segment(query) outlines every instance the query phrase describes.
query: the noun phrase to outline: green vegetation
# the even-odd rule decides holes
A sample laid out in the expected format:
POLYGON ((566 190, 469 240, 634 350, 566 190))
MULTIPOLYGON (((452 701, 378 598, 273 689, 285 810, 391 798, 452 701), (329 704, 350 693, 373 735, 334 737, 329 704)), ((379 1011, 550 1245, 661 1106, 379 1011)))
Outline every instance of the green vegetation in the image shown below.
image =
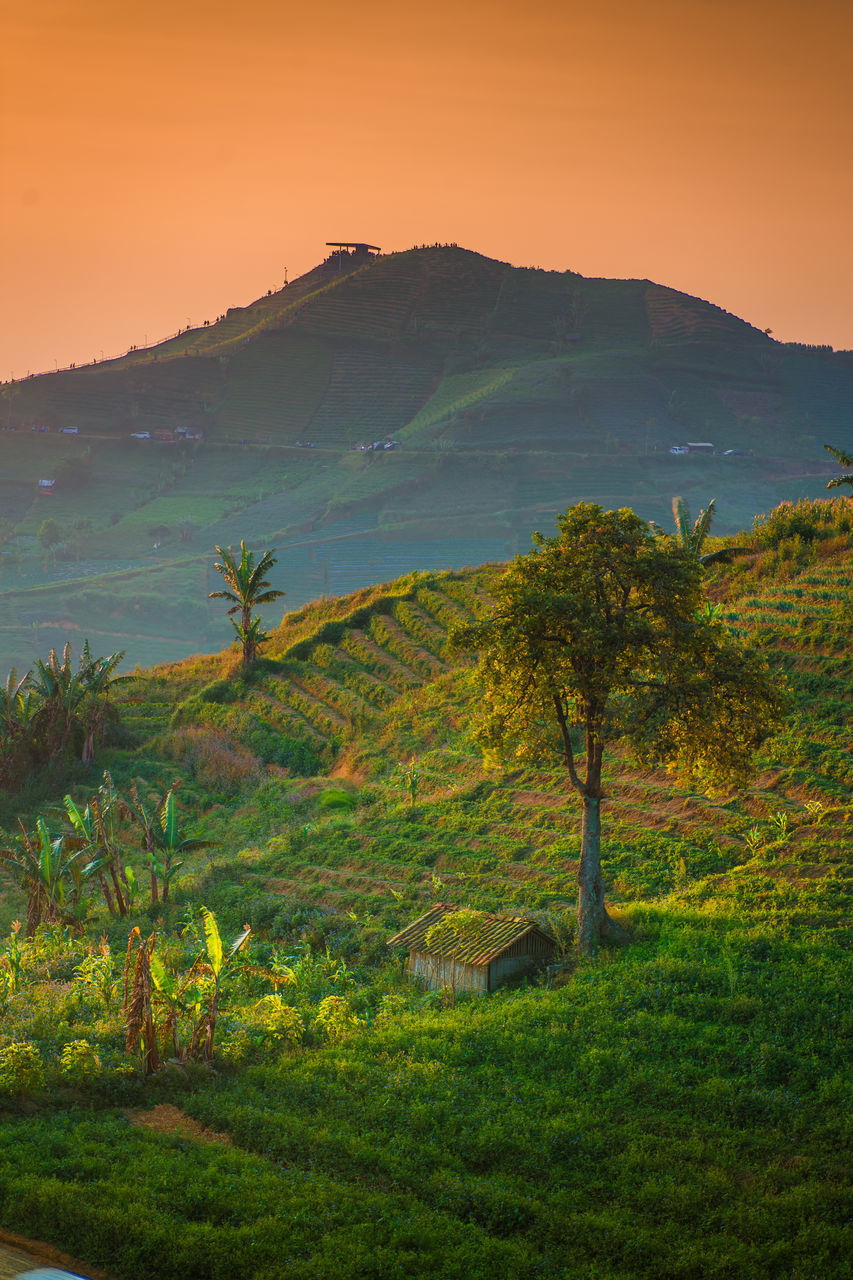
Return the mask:
POLYGON ((224 550, 217 546, 216 551, 222 558, 222 563, 215 562, 214 567, 227 582, 227 589, 210 592, 209 599, 225 599, 233 605, 227 612, 228 616, 240 613, 239 623, 232 618, 232 625, 242 648, 242 665, 247 668, 254 663, 258 647, 271 638, 262 629, 261 616, 253 617, 254 610, 260 605, 270 603, 284 596, 284 591, 271 589, 265 576, 278 561, 271 551, 264 552, 256 564, 253 554, 242 540, 240 546, 241 557, 238 565, 230 548, 224 550))
POLYGON ((606 746, 627 741, 646 763, 679 765, 704 783, 742 781, 751 769, 754 752, 779 723, 783 705, 767 665, 730 636, 723 624, 701 610, 701 565, 695 545, 666 544, 631 510, 605 512, 593 504, 579 504, 558 517, 558 535, 548 540, 535 533, 533 552, 516 560, 494 588, 494 614, 456 633, 457 643, 480 651, 480 671, 491 713, 479 736, 484 745, 520 757, 551 754, 556 730, 570 784, 581 798, 583 810, 577 927, 580 951, 595 955, 600 939, 625 936, 605 910, 601 857, 602 771, 606 746), (576 727, 583 733, 583 777, 577 761, 576 727))
MULTIPOLYGON (((126 1280, 175 1277, 388 1277, 733 1278, 842 1280, 849 1269, 850 946, 853 767, 849 755, 850 623, 853 607, 853 519, 848 501, 787 503, 736 539, 748 552, 705 573, 712 620, 755 650, 790 691, 790 714, 760 751, 758 777, 741 792, 683 780, 614 749, 602 763, 608 822, 602 869, 609 910, 631 937, 588 962, 575 953, 579 808, 558 755, 505 765, 483 755, 471 735, 484 710, 476 669, 450 652, 450 633, 484 617, 499 569, 419 574, 290 613, 250 669, 230 652, 142 671, 115 692, 127 739, 101 751, 117 804, 107 844, 127 914, 110 913, 95 869, 77 891, 73 868, 98 863, 90 848, 69 868, 43 866, 46 886, 64 885, 64 897, 28 939, 20 926, 30 890, 9 879, 0 907, 0 1224, 74 1253, 126 1280), (533 916, 559 940, 563 973, 477 999, 413 987, 384 941, 436 900, 533 916), (164 864, 158 829, 171 847, 170 891, 142 889, 141 870, 164 864)), ((78 761, 62 806, 52 773, 4 802, 0 820, 11 835, 18 811, 30 836, 71 858, 79 816, 106 804, 91 767, 78 761)))
MULTIPOLYGON (((824 447, 835 459, 839 463, 844 467, 853 468, 853 456, 841 450, 825 444, 824 447)), ((851 489, 851 495, 853 498, 853 471, 846 474, 834 478, 827 483, 827 489, 842 487, 846 486, 851 489)))
POLYGON ((666 520, 673 492, 692 505, 718 494, 717 530, 730 534, 779 502, 819 496, 824 484, 819 439, 852 448, 853 372, 844 356, 780 344, 709 303, 646 282, 584 279, 576 274, 520 269, 454 247, 381 256, 348 275, 327 263, 276 293, 161 345, 118 360, 9 384, 4 391, 0 450, 0 673, 85 634, 100 652, 126 650, 131 665, 181 659, 226 645, 231 629, 209 597, 213 546, 276 546, 287 560, 289 605, 337 595, 410 572, 503 560, 525 549, 531 526, 552 533, 555 516, 576 500, 631 506, 645 519, 666 520), (718 455, 669 456, 670 445, 686 440, 713 441, 718 455), (398 448, 360 451, 358 445, 394 441, 398 448))
POLYGON ((61 661, 52 649, 47 660, 37 659, 34 668, 19 680, 14 668, 7 677, 5 687, 0 687, 0 788, 14 790, 28 773, 75 754, 85 763, 93 762, 97 741, 105 738, 108 726, 115 718, 112 690, 128 678, 114 675, 124 655, 120 653, 94 659, 86 640, 76 668, 72 665, 70 644, 66 644, 61 661))

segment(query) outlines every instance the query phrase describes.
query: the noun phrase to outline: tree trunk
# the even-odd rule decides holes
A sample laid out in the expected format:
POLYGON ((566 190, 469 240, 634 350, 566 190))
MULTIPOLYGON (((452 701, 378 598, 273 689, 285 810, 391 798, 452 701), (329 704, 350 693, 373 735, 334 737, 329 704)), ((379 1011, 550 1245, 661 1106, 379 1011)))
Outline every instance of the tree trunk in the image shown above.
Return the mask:
POLYGON ((583 954, 594 955, 597 949, 605 914, 600 844, 601 829, 600 820, 600 798, 588 795, 582 795, 583 808, 581 854, 578 876, 578 947, 583 954))
POLYGON ((111 893, 109 889, 107 881, 104 875, 103 871, 98 871, 98 876, 101 888, 108 910, 111 915, 115 913, 115 909, 111 893))
POLYGON ((601 846, 600 797, 583 794, 582 798, 583 810, 581 856, 578 877, 578 948, 582 954, 595 956, 600 940, 623 941, 628 937, 626 930, 609 916, 606 909, 601 863, 601 846))
POLYGON ((127 909, 120 885, 114 861, 110 861, 108 868, 113 885, 118 912, 120 917, 124 917, 127 913, 127 909))

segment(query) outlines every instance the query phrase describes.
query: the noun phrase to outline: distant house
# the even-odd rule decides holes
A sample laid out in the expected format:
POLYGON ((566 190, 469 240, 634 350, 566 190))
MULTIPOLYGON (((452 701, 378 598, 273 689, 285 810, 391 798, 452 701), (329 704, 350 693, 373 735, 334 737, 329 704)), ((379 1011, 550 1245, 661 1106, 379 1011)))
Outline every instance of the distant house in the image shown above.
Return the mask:
POLYGON ((712 454, 716 452, 714 444, 709 442, 687 442, 686 448, 690 452, 708 453, 712 454))
POLYGON ((43 479, 39 479, 38 486, 39 492, 43 494, 51 494, 54 490, 55 484, 55 480, 43 479))
POLYGON ((388 940, 388 947, 409 952, 409 972, 431 988, 447 987, 487 994, 512 976, 531 972, 553 960, 557 943, 531 919, 463 910, 450 904, 440 903, 388 940), (446 920, 446 928, 434 928, 446 920))

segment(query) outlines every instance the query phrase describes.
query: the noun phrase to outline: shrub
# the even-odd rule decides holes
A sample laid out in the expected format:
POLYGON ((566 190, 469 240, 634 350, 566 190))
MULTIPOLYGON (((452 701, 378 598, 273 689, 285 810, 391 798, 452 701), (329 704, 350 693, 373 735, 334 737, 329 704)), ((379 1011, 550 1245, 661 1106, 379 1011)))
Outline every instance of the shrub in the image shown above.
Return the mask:
POLYGON ((356 798, 348 792, 339 788, 329 788, 322 792, 317 801, 318 807, 322 809, 339 810, 352 810, 357 804, 356 798))
POLYGON ((174 731, 166 741, 166 750, 170 758, 181 763, 196 780, 211 791, 228 794, 240 792, 250 783, 258 779, 260 770, 258 759, 248 751, 213 730, 189 726, 174 731))
POLYGON ((242 1019, 233 1026, 225 1044, 226 1053, 237 1062, 259 1061, 271 1055, 298 1049, 302 1044, 305 1028, 302 1017, 296 1009, 288 1005, 277 995, 269 995, 260 999, 249 1009, 244 1011, 242 1019))
POLYGON ((86 1039, 77 1039, 66 1044, 62 1050, 60 1057, 60 1066, 63 1076, 75 1083, 82 1083, 91 1079, 98 1075, 101 1069, 101 1060, 90 1044, 86 1039))
POLYGON ((44 1072, 42 1060, 37 1048, 31 1041, 14 1041, 4 1047, 0 1047, 0 1093, 14 1094, 35 1091, 44 1084, 44 1072))
POLYGON ((332 995, 325 998, 320 1005, 314 1023, 315 1029, 331 1043, 338 1043, 346 1039, 363 1024, 357 1017, 351 1008, 347 999, 341 996, 332 995))
POLYGON ((74 971, 76 985, 82 997, 104 1007, 107 1012, 111 1009, 116 996, 118 986, 114 972, 114 960, 108 945, 104 943, 98 953, 86 957, 74 971))

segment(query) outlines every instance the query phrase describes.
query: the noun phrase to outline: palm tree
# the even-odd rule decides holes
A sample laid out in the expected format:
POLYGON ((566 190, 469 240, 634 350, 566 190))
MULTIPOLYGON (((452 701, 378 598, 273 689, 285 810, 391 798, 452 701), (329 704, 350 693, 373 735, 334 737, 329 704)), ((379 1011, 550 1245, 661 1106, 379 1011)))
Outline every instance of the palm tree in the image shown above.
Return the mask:
MULTIPOLYGON (((827 451, 844 467, 853 468, 853 456, 829 445, 823 445, 824 449, 827 451)), ((853 500, 853 471, 845 475, 839 476, 831 480, 827 483, 826 488, 829 489, 845 486, 849 486, 851 490, 851 500, 853 500)))
POLYGON ((232 602, 232 607, 227 611, 242 646, 242 660, 244 666, 250 666, 254 662, 258 646, 270 637, 262 631, 260 618, 252 618, 253 610, 259 605, 270 603, 285 595, 283 591, 269 589, 269 582, 265 576, 277 562, 272 550, 264 552, 256 565, 254 554, 247 549, 245 542, 241 540, 240 547, 241 556, 238 564, 231 548, 224 550, 217 545, 216 550, 223 562, 214 562, 214 568, 224 577, 229 589, 210 593, 209 599, 221 598, 232 602), (235 621, 232 615, 240 613, 240 622, 235 621))

